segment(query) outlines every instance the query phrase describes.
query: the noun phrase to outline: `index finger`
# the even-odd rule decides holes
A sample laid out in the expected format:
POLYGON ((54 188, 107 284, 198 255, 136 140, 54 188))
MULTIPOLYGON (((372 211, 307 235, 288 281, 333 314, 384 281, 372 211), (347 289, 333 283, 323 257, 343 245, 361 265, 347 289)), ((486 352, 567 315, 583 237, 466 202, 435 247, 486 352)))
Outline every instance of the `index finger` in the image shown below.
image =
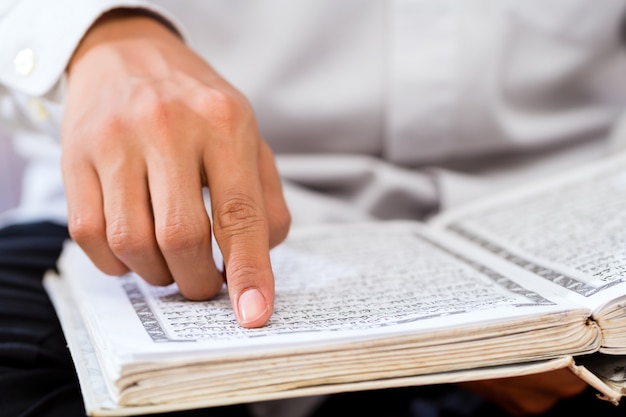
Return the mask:
POLYGON ((225 146, 219 146, 219 157, 214 158, 206 157, 205 164, 211 199, 214 235, 222 253, 228 280, 228 290, 238 322, 245 327, 260 327, 267 323, 273 311, 274 295, 274 279, 269 256, 270 245, 269 228, 258 164, 259 140, 257 136, 257 141, 231 142, 225 146))

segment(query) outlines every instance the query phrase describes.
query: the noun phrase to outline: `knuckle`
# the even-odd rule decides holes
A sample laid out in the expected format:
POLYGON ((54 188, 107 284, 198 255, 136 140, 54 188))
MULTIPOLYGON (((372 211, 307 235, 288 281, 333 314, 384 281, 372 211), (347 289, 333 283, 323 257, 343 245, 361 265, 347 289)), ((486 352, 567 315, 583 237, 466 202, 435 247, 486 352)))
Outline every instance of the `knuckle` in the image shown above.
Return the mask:
POLYGON ((195 251, 205 243, 207 242, 208 238, 207 228, 201 226, 202 222, 192 221, 191 219, 177 217, 179 218, 169 218, 166 222, 157 229, 157 241, 162 251, 176 255, 180 255, 195 251))
MULTIPOLYGON (((90 132, 87 136, 83 135, 84 139, 88 139, 93 150, 93 156, 106 155, 121 138, 125 137, 125 134, 127 130, 127 123, 118 115, 107 115, 93 127, 93 132, 90 132)), ((96 160, 99 158, 93 158, 96 160)))
POLYGON ((129 112, 123 116, 126 123, 134 125, 142 125, 151 126, 157 129, 165 129, 169 123, 176 115, 178 101, 170 92, 166 83, 153 82, 151 83, 141 83, 135 86, 133 92, 133 102, 129 112))
POLYGON ((144 252, 150 245, 148 237, 136 230, 133 230, 128 224, 117 221, 119 222, 113 222, 107 226, 107 241, 112 252, 117 256, 122 258, 131 257, 144 252))
POLYGON ((104 228, 99 224, 101 223, 90 217, 76 214, 68 218, 68 230, 72 239, 80 245, 92 243, 103 238, 105 234, 104 228))
POLYGON ((227 272, 229 279, 229 287, 230 287, 237 292, 242 291, 245 287, 250 286, 251 283, 257 281, 262 269, 258 266, 246 261, 240 257, 235 257, 229 264, 227 267, 227 272))
POLYGON ((62 142, 67 142, 68 140, 72 143, 80 145, 87 144, 93 149, 95 155, 99 155, 110 147, 110 144, 118 139, 123 137, 127 129, 127 123, 121 115, 113 112, 103 112, 103 114, 88 123, 84 123, 82 119, 70 127, 66 127, 61 133, 61 138, 62 142))
POLYGON ((252 119, 252 113, 251 108, 246 100, 235 93, 222 90, 210 89, 199 96, 201 113, 209 122, 213 128, 219 131, 226 130, 228 134, 234 126, 238 126, 247 122, 252 119))
POLYGON ((228 200, 218 207, 214 214, 214 224, 215 232, 225 237, 230 236, 261 227, 266 227, 266 220, 263 212, 248 196, 238 196, 228 200))
POLYGON ((105 138, 116 138, 126 130, 126 123, 121 115, 116 113, 109 113, 102 117, 102 118, 97 125, 95 134, 100 135, 105 138))
POLYGON ((134 121, 140 123, 145 123, 158 126, 165 125, 169 117, 171 110, 171 102, 155 92, 143 92, 141 99, 141 104, 137 106, 134 115, 134 121))

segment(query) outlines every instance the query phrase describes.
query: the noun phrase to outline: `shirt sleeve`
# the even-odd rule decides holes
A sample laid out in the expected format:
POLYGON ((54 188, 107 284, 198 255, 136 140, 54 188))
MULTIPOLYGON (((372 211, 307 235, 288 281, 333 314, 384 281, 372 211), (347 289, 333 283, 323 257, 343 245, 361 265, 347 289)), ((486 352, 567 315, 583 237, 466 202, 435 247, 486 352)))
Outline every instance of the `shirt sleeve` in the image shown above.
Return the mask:
POLYGON ((185 37, 181 26, 168 12, 148 1, 142 0, 67 0, 50 1, 29 0, 5 0, 0 7, 0 86, 0 125, 11 128, 26 128, 30 130, 57 130, 64 96, 65 69, 76 47, 90 26, 102 15, 108 11, 118 8, 131 8, 141 10, 167 23, 185 37))

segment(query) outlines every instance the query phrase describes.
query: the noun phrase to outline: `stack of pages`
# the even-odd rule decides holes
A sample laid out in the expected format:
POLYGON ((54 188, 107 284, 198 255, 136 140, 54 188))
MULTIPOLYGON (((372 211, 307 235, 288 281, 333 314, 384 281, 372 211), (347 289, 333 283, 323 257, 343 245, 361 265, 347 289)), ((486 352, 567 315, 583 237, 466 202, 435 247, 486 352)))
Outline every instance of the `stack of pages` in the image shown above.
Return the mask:
POLYGON ((440 216, 426 224, 402 221, 363 223, 294 228, 286 242, 271 251, 276 283, 275 313, 265 328, 245 329, 237 325, 225 287, 217 298, 202 303, 185 300, 174 285, 154 288, 132 273, 122 277, 109 277, 98 271, 78 247, 68 241, 59 264, 59 274, 49 273, 44 281, 61 319, 81 383, 89 415, 131 415, 345 391, 451 382, 526 374, 567 367, 594 386, 603 398, 617 403, 623 394, 626 348, 626 156, 620 155, 550 181, 515 190, 440 216))

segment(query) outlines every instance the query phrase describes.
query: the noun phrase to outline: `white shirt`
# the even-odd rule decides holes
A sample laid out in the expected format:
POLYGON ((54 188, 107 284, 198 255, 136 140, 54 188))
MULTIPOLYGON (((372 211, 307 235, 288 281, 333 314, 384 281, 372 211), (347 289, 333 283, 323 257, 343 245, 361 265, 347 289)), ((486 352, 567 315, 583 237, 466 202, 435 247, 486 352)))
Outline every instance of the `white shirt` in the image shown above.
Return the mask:
MULTIPOLYGON (((607 141, 626 103, 626 58, 620 36, 626 4, 618 0, 603 0, 602 5, 590 0, 375 0, 221 1, 61 0, 54 2, 5 0, 0 7, 0 123, 12 134, 18 154, 28 162, 20 207, 1 215, 0 224, 37 219, 65 222, 65 204, 59 169, 58 126, 62 114, 64 67, 81 37, 94 20, 107 9, 124 6, 142 7, 168 19, 184 34, 186 41, 226 78, 250 98, 263 136, 276 153, 295 222, 401 217, 423 218, 434 210, 447 207, 531 175, 539 176, 609 152, 607 141)), ((14 178, 21 165, 11 167, 14 178)))
MULTIPOLYGON (((626 3, 619 0, 462 0, 246 0, 200 1, 160 0, 152 2, 137 0, 3 0, 0 4, 0 131, 0 210, 17 206, 0 214, 0 226, 15 222, 46 219, 62 223, 67 219, 59 165, 59 129, 64 92, 64 68, 85 30, 106 10, 121 6, 146 8, 172 22, 199 53, 228 80, 248 96, 256 112, 263 137, 276 152, 294 222, 345 221, 373 218, 419 218, 529 177, 538 177, 611 152, 609 139, 617 144, 623 136, 619 121, 626 101, 626 62, 621 35, 626 3), (21 192, 13 186, 23 172, 24 183, 21 192)), ((279 404, 284 416, 304 414, 315 398, 279 404)), ((255 404, 257 415, 277 415, 279 403, 255 404)))

